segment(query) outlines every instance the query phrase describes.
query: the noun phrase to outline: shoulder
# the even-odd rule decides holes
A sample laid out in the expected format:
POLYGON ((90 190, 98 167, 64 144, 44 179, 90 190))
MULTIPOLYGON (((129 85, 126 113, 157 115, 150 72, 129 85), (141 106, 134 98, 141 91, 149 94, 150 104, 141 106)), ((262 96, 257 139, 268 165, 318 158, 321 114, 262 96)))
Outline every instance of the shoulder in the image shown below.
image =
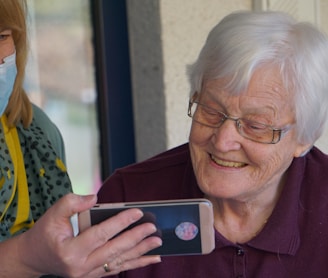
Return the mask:
POLYGON ((312 251, 315 245, 317 254, 320 254, 320 259, 315 261, 317 265, 321 260, 322 266, 327 265, 322 261, 327 261, 327 251, 328 243, 327 239, 328 219, 326 215, 328 208, 327 195, 328 197, 328 156, 317 148, 313 147, 309 153, 304 157, 303 172, 301 168, 298 174, 301 180, 301 190, 297 200, 298 208, 298 221, 301 240, 301 244, 298 256, 308 256, 309 250, 312 251))
POLYGON ((65 152, 63 139, 61 134, 58 128, 42 109, 34 104, 32 104, 33 110, 33 119, 36 125, 40 127, 49 141, 50 141, 57 152, 57 154, 64 162, 65 160, 65 152))
POLYGON ((185 191, 185 186, 190 186, 194 177, 192 169, 188 143, 167 151, 166 151, 144 161, 127 166, 116 170, 113 175, 106 180, 98 193, 99 201, 104 202, 133 201, 152 199, 166 199, 179 198, 185 191))
POLYGON ((314 146, 306 156, 306 158, 310 161, 322 163, 323 162, 328 163, 328 155, 319 149, 318 147, 314 146))
POLYGON ((319 179, 319 176, 328 176, 328 170, 327 172, 328 166, 328 155, 324 153, 319 149, 317 147, 313 147, 311 150, 305 157, 306 164, 305 165, 305 174, 311 176, 317 176, 319 179))
POLYGON ((318 180, 319 176, 328 176, 328 155, 324 153, 319 149, 317 147, 313 146, 309 152, 305 156, 294 158, 294 159, 289 170, 290 174, 294 176, 302 176, 302 179, 318 180))
POLYGON ((141 162, 133 164, 117 170, 117 172, 124 173, 131 173, 129 174, 138 173, 143 173, 161 171, 168 168, 174 168, 179 165, 184 165, 190 158, 189 148, 189 144, 184 144, 159 154, 141 162))
POLYGON ((33 115, 35 122, 39 123, 37 124, 46 128, 49 124, 52 125, 53 125, 53 123, 47 115, 41 108, 34 104, 32 104, 33 111, 33 115))
POLYGON ((301 198, 300 202, 304 204, 301 205, 310 209, 308 210, 314 210, 318 209, 318 213, 322 213, 322 211, 328 209, 328 202, 326 201, 328 194, 328 155, 324 153, 314 146, 309 153, 304 157, 303 163, 299 163, 302 167, 295 168, 297 172, 294 171, 294 175, 299 177, 301 180, 301 198))

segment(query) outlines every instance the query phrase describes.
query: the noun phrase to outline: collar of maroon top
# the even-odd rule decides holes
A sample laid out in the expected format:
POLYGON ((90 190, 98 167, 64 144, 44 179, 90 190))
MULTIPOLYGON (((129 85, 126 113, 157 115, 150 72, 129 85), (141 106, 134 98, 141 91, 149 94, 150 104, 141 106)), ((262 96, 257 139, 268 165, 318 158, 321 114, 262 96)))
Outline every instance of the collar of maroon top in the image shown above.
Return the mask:
MULTIPOLYGON (((301 183, 305 166, 305 159, 304 157, 294 159, 288 171, 288 175, 286 180, 286 184, 281 194, 281 196, 272 214, 261 232, 254 238, 248 242, 242 245, 246 245, 261 250, 276 253, 291 255, 295 255, 296 252, 300 244, 300 236, 298 224, 299 206, 299 202, 301 183)), ((199 189, 194 174, 190 172, 191 162, 190 164, 184 178, 185 189, 188 190, 190 196, 190 188, 192 188, 194 198, 203 196, 199 189)), ((225 239, 216 231, 216 248, 221 248, 233 245, 239 245, 241 244, 233 244, 229 241, 225 239)))
POLYGON ((298 222, 299 220, 299 207, 300 193, 303 175, 305 167, 305 157, 294 159, 290 167, 289 167, 285 186, 281 194, 281 196, 273 212, 263 230, 254 238, 248 243, 248 245, 258 249, 282 254, 295 255, 300 245, 300 234, 298 222))

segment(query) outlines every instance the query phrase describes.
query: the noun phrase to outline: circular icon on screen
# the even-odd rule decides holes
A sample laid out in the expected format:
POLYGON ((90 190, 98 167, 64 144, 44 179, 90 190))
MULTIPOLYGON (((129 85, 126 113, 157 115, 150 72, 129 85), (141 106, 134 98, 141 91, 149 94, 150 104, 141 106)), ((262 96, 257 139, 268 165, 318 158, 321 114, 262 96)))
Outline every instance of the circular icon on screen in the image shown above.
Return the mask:
POLYGON ((175 233, 178 238, 182 240, 188 241, 194 239, 197 235, 199 231, 197 226, 194 224, 190 222, 181 222, 175 229, 175 233))

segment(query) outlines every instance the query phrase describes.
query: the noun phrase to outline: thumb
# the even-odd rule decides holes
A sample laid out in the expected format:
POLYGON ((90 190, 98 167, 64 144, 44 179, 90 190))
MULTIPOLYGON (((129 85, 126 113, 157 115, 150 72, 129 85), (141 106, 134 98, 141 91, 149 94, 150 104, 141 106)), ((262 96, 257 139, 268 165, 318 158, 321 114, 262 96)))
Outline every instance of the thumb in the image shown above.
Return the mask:
POLYGON ((93 195, 78 195, 73 193, 69 193, 57 201, 50 209, 54 211, 54 213, 58 215, 56 216, 66 217, 70 217, 75 214, 81 212, 90 208, 96 204, 97 200, 97 195, 91 194, 93 195))

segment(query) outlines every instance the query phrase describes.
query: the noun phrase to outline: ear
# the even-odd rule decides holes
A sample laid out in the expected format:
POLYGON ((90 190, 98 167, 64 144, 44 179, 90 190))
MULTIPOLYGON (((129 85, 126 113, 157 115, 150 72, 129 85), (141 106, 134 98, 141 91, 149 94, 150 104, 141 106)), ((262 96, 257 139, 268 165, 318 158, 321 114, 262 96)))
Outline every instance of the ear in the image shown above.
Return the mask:
POLYGON ((313 144, 301 144, 299 143, 295 150, 294 155, 294 157, 300 157, 304 156, 310 151, 313 146, 313 144))

